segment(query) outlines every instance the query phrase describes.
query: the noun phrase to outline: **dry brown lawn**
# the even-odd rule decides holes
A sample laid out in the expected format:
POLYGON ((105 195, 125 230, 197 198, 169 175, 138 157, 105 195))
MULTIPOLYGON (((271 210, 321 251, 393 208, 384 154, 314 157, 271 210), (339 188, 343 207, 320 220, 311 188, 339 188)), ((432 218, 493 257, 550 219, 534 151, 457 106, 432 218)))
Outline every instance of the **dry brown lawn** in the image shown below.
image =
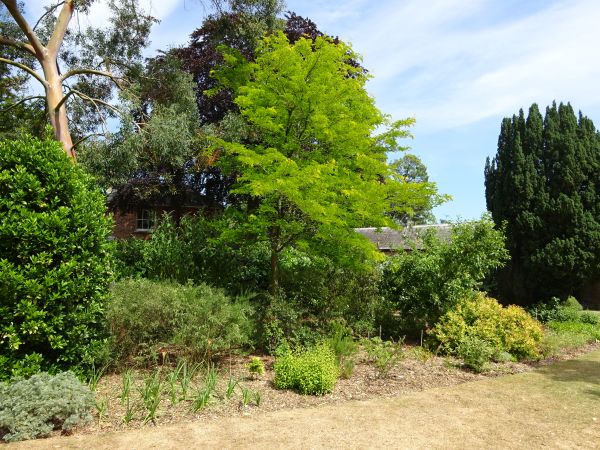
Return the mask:
POLYGON ((84 434, 14 444, 15 448, 163 449, 178 448, 473 448, 600 448, 600 349, 572 360, 559 362, 528 372, 467 382, 458 385, 438 387, 393 397, 357 401, 353 400, 302 408, 267 411, 233 417, 203 418, 190 422, 132 430, 84 434))

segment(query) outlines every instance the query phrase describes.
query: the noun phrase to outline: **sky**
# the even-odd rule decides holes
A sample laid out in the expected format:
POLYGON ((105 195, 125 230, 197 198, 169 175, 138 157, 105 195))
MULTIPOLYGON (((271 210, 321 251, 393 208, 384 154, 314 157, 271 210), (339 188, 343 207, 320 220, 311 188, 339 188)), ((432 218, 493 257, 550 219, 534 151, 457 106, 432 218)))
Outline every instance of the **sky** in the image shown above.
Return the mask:
MULTIPOLYGON (((367 0, 288 0, 286 9, 313 20, 322 31, 352 44, 354 50, 363 56, 363 64, 373 77, 366 86, 380 109, 395 119, 414 117, 413 139, 405 143, 428 167, 430 180, 436 182, 441 193, 449 194, 454 198, 434 211, 438 219, 476 219, 486 210, 483 172, 486 157, 495 155, 501 120, 536 102, 542 110, 554 100, 568 102, 600 125, 600 60, 598 46, 600 39, 600 1, 596 0, 367 0)), ((198 27, 209 10, 198 0, 139 0, 161 22, 153 29, 151 51, 185 44, 192 31, 198 27)), ((99 2, 86 20, 98 26, 108 18, 108 9, 99 2)), ((45 0, 26 1, 29 15, 37 15, 45 0)))

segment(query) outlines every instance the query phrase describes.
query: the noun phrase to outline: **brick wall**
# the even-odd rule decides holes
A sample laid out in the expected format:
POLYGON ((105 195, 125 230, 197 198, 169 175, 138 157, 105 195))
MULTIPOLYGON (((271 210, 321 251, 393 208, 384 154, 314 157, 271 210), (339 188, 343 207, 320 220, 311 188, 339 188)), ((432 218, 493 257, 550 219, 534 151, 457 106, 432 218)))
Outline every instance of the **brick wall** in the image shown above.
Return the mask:
MULTIPOLYGON (((137 227, 137 219, 138 211, 135 209, 128 211, 116 211, 113 213, 114 221, 113 236, 119 239, 126 239, 132 237, 143 239, 149 239, 151 232, 149 231, 136 231, 137 227)), ((200 208, 195 207, 183 207, 180 215, 196 214, 200 208)), ((156 207, 154 210, 157 218, 161 218, 164 213, 173 213, 173 211, 162 207, 156 207)))

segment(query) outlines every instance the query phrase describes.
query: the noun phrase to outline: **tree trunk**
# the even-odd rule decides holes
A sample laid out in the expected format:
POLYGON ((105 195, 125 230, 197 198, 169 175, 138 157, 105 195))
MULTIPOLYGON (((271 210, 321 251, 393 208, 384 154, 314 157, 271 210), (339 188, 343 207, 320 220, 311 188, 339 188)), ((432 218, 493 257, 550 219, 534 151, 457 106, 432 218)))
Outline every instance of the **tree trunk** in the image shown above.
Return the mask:
POLYGON ((68 156, 75 162, 75 154, 71 137, 68 126, 68 120, 65 102, 57 109, 57 107, 64 98, 64 94, 55 60, 50 61, 45 61, 43 64, 44 75, 47 82, 46 93, 47 112, 50 123, 54 130, 54 136, 57 141, 61 142, 68 156))
POLYGON ((271 251, 271 267, 270 292, 273 297, 278 296, 279 284, 279 239, 280 231, 278 227, 273 227, 269 233, 270 237, 271 251))

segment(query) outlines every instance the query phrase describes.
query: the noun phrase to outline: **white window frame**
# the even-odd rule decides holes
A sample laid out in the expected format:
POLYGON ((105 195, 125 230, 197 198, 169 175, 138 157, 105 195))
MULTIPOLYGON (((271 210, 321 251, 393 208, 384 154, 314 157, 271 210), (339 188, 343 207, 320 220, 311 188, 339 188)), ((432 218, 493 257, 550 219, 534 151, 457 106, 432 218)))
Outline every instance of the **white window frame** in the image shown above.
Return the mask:
POLYGON ((147 208, 137 209, 136 216, 136 232, 149 232, 153 230, 155 225, 156 215, 154 211, 147 208))

